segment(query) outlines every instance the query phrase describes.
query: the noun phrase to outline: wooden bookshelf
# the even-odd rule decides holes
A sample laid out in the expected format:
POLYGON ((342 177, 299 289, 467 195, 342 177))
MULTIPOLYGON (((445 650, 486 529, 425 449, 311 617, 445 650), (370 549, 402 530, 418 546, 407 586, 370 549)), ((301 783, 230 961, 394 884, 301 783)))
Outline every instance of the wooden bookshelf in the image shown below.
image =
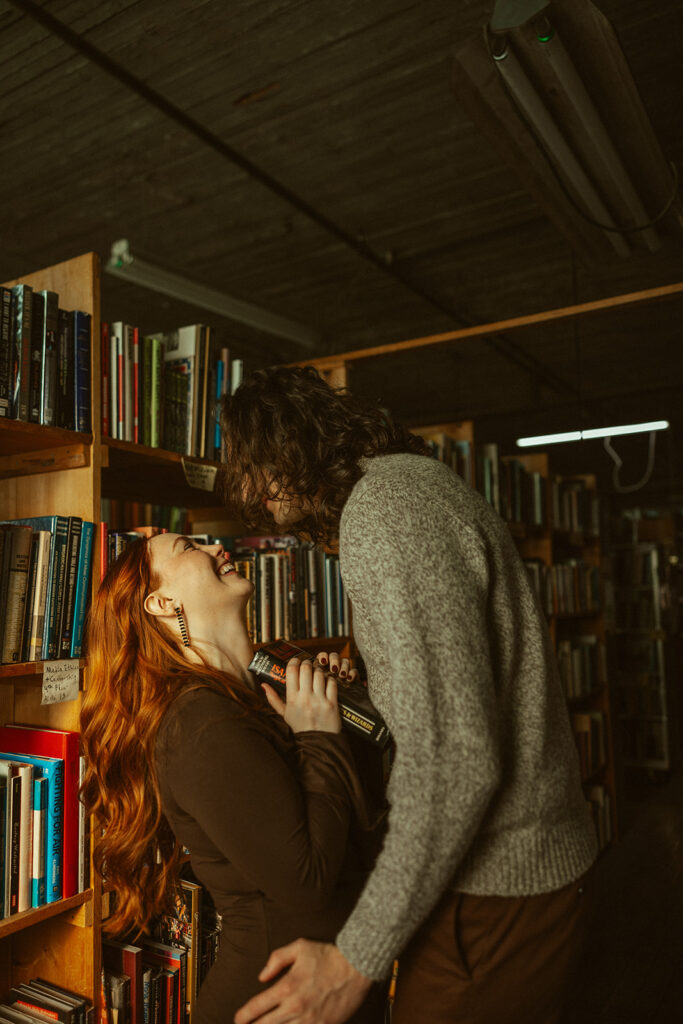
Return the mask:
MULTIPOLYGON (((51 514, 79 516, 100 526, 102 497, 187 507, 189 520, 223 522, 229 534, 237 524, 228 524, 214 485, 220 463, 101 436, 100 271, 97 254, 89 253, 8 282, 6 286, 22 283, 59 293, 61 308, 78 309, 91 315, 91 434, 5 419, 0 420, 0 520, 51 514), (215 481, 213 487, 206 487, 207 479, 215 481)), ((101 926, 109 911, 109 892, 105 892, 91 862, 91 888, 70 898, 0 920, 0 1001, 11 987, 39 976, 80 994, 94 1003, 96 1020, 100 1018, 101 926)), ((79 697, 71 702, 42 705, 43 662, 0 665, 0 713, 5 721, 78 731, 82 694, 88 684, 87 659, 79 659, 79 697)), ((313 654, 324 649, 347 655, 351 653, 350 637, 319 638, 295 642, 313 654)), ((327 375, 333 387, 346 385, 345 365, 331 365, 327 375)), ((94 557, 91 585, 93 595, 100 581, 94 557)), ((93 542, 96 553, 100 542, 98 527, 93 542)))
MULTIPOLYGON (((9 420, 0 420, 0 520, 55 513, 100 522, 100 483, 101 449, 99 434, 100 409, 98 388, 93 388, 91 401, 93 432, 89 434, 9 420)), ((0 920, 0 999, 14 985, 38 976, 78 992, 97 1005, 101 962, 99 934, 101 898, 98 880, 92 871, 93 887, 72 897, 0 920)), ((82 688, 88 677, 82 659, 79 663, 80 689, 77 701, 41 705, 43 663, 27 663, 0 666, 0 710, 4 721, 78 731, 82 688)), ((93 382, 100 379, 99 350, 99 261, 92 252, 19 279, 36 290, 49 289, 58 292, 62 308, 82 310, 92 316, 91 368, 93 382)))

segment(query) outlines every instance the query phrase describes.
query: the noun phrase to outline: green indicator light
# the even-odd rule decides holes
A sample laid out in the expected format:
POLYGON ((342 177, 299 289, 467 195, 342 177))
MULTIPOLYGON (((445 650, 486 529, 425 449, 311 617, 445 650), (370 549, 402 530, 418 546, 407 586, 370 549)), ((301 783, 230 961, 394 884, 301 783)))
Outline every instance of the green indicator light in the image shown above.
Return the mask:
POLYGON ((551 29, 546 32, 537 34, 537 39, 540 43, 544 43, 548 42, 553 38, 555 30, 551 29))

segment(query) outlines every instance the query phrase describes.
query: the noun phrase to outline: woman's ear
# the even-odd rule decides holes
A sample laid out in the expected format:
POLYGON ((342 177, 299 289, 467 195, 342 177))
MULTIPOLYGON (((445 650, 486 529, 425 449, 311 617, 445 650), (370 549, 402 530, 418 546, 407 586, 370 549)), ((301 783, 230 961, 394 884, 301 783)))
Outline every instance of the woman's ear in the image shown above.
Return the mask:
POLYGON ((156 616, 169 616, 175 614, 175 606, 176 602, 170 597, 164 597, 159 591, 155 591, 147 595, 144 601, 144 608, 147 613, 156 616))

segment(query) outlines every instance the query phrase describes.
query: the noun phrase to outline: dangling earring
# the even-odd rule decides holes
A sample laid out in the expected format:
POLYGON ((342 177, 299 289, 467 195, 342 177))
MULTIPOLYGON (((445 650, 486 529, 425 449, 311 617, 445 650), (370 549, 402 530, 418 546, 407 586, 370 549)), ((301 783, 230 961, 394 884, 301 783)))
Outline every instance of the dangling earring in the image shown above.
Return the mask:
POLYGON ((185 647, 190 647, 190 643, 186 625, 180 605, 176 605, 174 608, 177 618, 182 641, 185 647))

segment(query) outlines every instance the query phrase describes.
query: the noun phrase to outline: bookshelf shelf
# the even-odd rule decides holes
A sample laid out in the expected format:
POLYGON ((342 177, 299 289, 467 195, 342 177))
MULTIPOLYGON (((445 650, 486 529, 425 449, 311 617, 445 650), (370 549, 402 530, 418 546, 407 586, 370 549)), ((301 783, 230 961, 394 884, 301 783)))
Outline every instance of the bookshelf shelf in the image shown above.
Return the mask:
POLYGON ((110 498, 125 498, 134 493, 138 501, 156 504, 184 505, 188 507, 216 506, 219 502, 215 492, 215 482, 220 463, 134 443, 107 438, 102 444, 102 480, 103 496, 110 498), (200 467, 210 478, 212 469, 216 471, 211 490, 189 485, 182 464, 191 467, 200 467))
POLYGON ((93 900, 93 890, 89 889, 68 898, 61 900, 5 918, 0 921, 0 940, 49 919, 66 913, 84 905, 93 900))
POLYGON ((89 433, 78 432, 10 419, 0 419, 0 455, 9 455, 24 452, 35 452, 77 445, 90 446, 93 442, 93 435, 89 433))
POLYGON ((166 466, 176 464, 180 466, 183 461, 208 466, 219 467, 220 463, 194 456, 186 456, 160 448, 151 447, 136 443, 108 438, 103 441, 102 448, 110 450, 110 465, 125 463, 129 464, 138 462, 146 465, 155 464, 166 466), (120 457, 115 453, 125 453, 120 457))
MULTIPOLYGON (((42 682, 43 670, 43 662, 26 662, 22 663, 0 665, 0 683, 4 680, 8 680, 17 677, 22 677, 22 682, 27 682, 34 678, 37 683, 42 682)), ((84 659, 78 659, 79 665, 79 671, 81 673, 86 663, 84 659)))
MULTIPOLYGON (((28 285, 35 291, 46 290, 57 292, 62 309, 81 311, 91 316, 91 409, 92 431, 88 433, 14 420, 0 420, 0 520, 11 520, 39 516, 77 517, 96 524, 100 521, 101 495, 101 463, 99 386, 100 379, 99 264, 96 254, 89 253, 6 283, 28 285)), ((82 995, 97 1007, 101 966, 99 931, 101 904, 99 884, 90 866, 94 887, 59 901, 0 919, 1 997, 13 986, 39 975, 82 995)), ((81 698, 42 705, 43 661, 0 665, 0 707, 3 723, 21 723, 37 728, 78 731, 81 698)), ((80 691, 86 679, 86 661, 78 658, 80 691)), ((91 587, 94 592, 97 573, 92 573, 91 587)))

